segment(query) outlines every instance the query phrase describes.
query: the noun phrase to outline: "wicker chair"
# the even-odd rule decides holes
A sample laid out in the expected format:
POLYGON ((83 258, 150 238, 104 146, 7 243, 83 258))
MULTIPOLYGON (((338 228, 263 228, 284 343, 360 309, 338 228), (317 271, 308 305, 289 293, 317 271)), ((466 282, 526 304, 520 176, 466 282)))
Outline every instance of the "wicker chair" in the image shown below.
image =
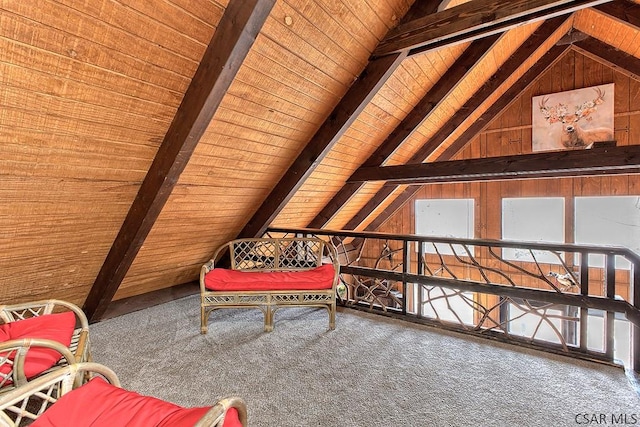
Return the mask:
POLYGON ((0 318, 3 324, 21 321, 45 315, 72 312, 75 319, 75 324, 71 339, 70 345, 67 347, 54 340, 37 337, 22 336, 21 339, 11 339, 0 343, 0 395, 25 384, 31 380, 54 369, 74 363, 90 361, 89 328, 86 316, 79 307, 69 302, 51 299, 11 305, 0 305, 0 318), (47 349, 53 358, 52 363, 41 371, 27 374, 25 370, 25 361, 29 360, 29 355, 37 353, 36 348, 40 351, 47 349))
POLYGON ((182 421, 189 422, 190 417, 183 414, 197 411, 198 421, 188 424, 195 427, 220 427, 224 425, 246 426, 247 413, 244 401, 238 397, 223 399, 212 406, 207 408, 186 409, 158 399, 122 389, 117 376, 111 369, 96 363, 87 362, 66 366, 42 376, 24 385, 0 396, 0 426, 14 427, 25 426, 42 417, 45 425, 101 426, 126 425, 131 422, 137 425, 168 425, 177 426, 182 425, 182 421), (80 384, 79 379, 90 379, 89 383, 80 384), (128 422, 121 422, 128 416, 134 417, 128 422), (102 390, 107 390, 101 395, 95 394, 102 390), (95 388, 92 381, 98 381, 95 388), (158 418, 166 420, 157 423, 158 418), (65 421, 60 424, 60 417, 65 421))

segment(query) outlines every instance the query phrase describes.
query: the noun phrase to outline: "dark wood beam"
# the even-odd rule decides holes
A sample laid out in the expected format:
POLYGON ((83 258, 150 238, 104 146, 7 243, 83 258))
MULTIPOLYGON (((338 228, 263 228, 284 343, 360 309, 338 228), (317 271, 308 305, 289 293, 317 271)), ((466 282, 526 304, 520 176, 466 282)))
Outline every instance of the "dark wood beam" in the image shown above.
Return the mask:
MULTIPOLYGON (((376 230, 390 218, 408 201, 419 191, 422 185, 408 185, 398 196, 394 198, 392 202, 370 222, 365 229, 367 231, 372 231, 376 230)), ((360 242, 353 242, 354 246, 358 246, 360 242)))
POLYGON ((550 51, 545 54, 542 60, 533 65, 517 82, 473 124, 435 160, 440 161, 445 161, 450 159, 470 141, 483 131, 490 121, 497 116, 524 90, 541 74, 555 62, 565 52, 567 47, 585 52, 590 57, 606 64, 613 61, 620 66, 620 71, 637 70, 639 60, 633 56, 629 58, 622 52, 610 55, 609 60, 594 56, 594 52, 601 54, 611 54, 615 49, 595 39, 589 37, 577 43, 578 47, 574 44, 569 46, 563 45, 554 46, 550 51))
POLYGON ((197 145, 255 40, 275 3, 275 0, 231 0, 226 9, 207 49, 149 169, 85 302, 83 309, 91 321, 97 321, 104 313, 129 269, 197 145))
POLYGON ((373 56, 380 56, 410 50, 411 54, 445 45, 473 40, 510 29, 523 24, 547 19, 558 16, 568 14, 577 10, 602 4, 611 0, 474 0, 437 13, 428 15, 402 24, 390 31, 374 51, 373 56))
POLYGON ((595 7, 596 9, 630 25, 636 27, 636 29, 640 29, 640 5, 631 1, 625 0, 618 0, 616 1, 611 1, 595 7))
MULTIPOLYGON (((411 158, 407 163, 420 163, 424 161, 465 121, 469 114, 473 112, 503 84, 505 80, 513 74, 566 20, 565 18, 554 18, 542 24, 503 64, 489 80, 477 91, 471 97, 452 118, 445 123, 411 158)), ((512 98, 501 97, 502 102, 510 102, 536 78, 567 50, 569 46, 562 46, 552 49, 554 54, 547 54, 542 57, 548 59, 553 58, 553 61, 542 60, 533 65, 526 73, 527 78, 519 80, 520 85, 514 85, 507 91, 512 98)), ((480 124, 485 125, 495 116, 483 114, 480 120, 475 122, 476 126, 480 124)), ((488 109, 493 113, 498 109, 499 103, 495 103, 488 109)), ((507 105, 502 105, 500 111, 507 105)), ((458 145, 455 141, 453 145, 458 145)))
POLYGON ((428 115, 460 82, 469 71, 493 48, 500 37, 498 34, 472 42, 469 46, 443 76, 421 100, 407 116, 389 136, 364 163, 363 166, 375 166, 382 165, 415 131, 424 121, 428 115))
POLYGON ((554 46, 537 62, 511 87, 494 103, 470 126, 435 159, 437 161, 444 161, 449 160, 454 156, 489 125, 489 123, 503 111, 546 70, 554 64, 560 57, 566 53, 570 46, 554 46))
POLYGON ((443 0, 423 0, 414 2, 411 8, 405 15, 398 25, 402 25, 420 18, 436 13, 440 4, 443 0))
MULTIPOLYGON (((473 42, 449 69, 445 75, 436 83, 405 118, 389 135, 369 158, 364 162, 362 166, 381 166, 402 144, 406 139, 410 137, 418 126, 423 122, 426 117, 447 95, 471 69, 494 45, 500 36, 494 35, 473 42)), ((358 183, 348 183, 343 186, 314 219, 309 223, 308 228, 323 228, 337 212, 362 186, 358 183)))
MULTIPOLYGON (((525 90, 541 74, 559 59, 567 50, 569 46, 554 46, 535 64, 484 113, 455 141, 439 156, 437 160, 442 161, 448 160, 470 141, 474 139, 478 134, 488 126, 492 119, 496 117, 513 102, 521 92, 525 90)), ((364 229, 367 230, 375 230, 417 193, 421 186, 419 185, 410 185, 379 215, 364 229)))
MULTIPOLYGON (((372 58, 366 68, 313 137, 252 217, 238 235, 238 237, 248 237, 261 236, 269 225, 273 221, 306 179, 321 162, 331 149, 366 106, 386 80, 408 54, 408 52, 394 53, 388 59, 372 58)), ((440 2, 439 0, 420 0, 415 2, 400 21, 400 25, 431 15, 436 11, 440 2)), ((349 198, 352 193, 349 188, 345 188, 341 195, 341 200, 349 198)), ((321 215, 330 218, 332 213, 321 215)), ((314 218, 313 223, 323 220, 314 218)))
POLYGON ((257 237, 261 236, 267 228, 319 164, 348 129, 395 70, 406 57, 406 54, 400 53, 371 60, 366 68, 340 101, 333 111, 321 126, 270 193, 253 216, 239 233, 237 238, 257 237))
POLYGON ((635 80, 640 81, 640 59, 615 48, 597 39, 591 37, 587 37, 582 40, 571 44, 576 51, 609 67, 635 80))
MULTIPOLYGON (((563 24, 566 18, 559 17, 551 19, 542 24, 510 57, 497 71, 461 108, 455 115, 445 123, 411 158, 408 163, 421 163, 444 142, 449 135, 462 124, 469 114, 479 107, 493 92, 563 24)), ((502 102, 510 102, 536 77, 559 57, 569 46, 554 47, 551 53, 546 54, 515 84, 507 92, 509 96, 502 96, 496 105, 502 102)), ((345 224, 344 229, 355 229, 396 190, 392 187, 384 186, 345 224)), ((388 208, 366 227, 367 230, 374 230, 391 215, 388 208)), ((405 190, 400 197, 399 203, 391 203, 396 208, 400 206, 418 190, 420 186, 411 186, 412 190, 405 190)), ((485 113, 476 123, 481 123, 483 127, 490 122, 485 113)), ((495 111, 493 105, 490 110, 495 111)))
POLYGON ((636 173, 640 172, 640 145, 612 147, 605 143, 596 143, 592 149, 556 151, 521 155, 434 162, 393 166, 363 168, 351 177, 351 181, 385 181, 389 184, 397 185, 408 184, 421 184, 439 182, 463 182, 514 179, 529 179, 555 177, 569 177, 636 173))

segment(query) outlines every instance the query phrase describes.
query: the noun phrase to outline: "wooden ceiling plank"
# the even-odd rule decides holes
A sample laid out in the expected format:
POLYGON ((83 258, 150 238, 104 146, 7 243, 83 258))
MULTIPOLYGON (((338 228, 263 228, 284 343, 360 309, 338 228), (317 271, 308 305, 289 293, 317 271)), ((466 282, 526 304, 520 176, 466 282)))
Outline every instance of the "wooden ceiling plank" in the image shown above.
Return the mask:
MULTIPOLYGON (((494 75, 477 91, 471 97, 452 118, 447 121, 411 158, 407 163, 420 163, 426 160, 466 119, 476 109, 499 88, 502 83, 518 69, 565 21, 565 18, 552 18, 541 25, 498 69, 494 75)), ((568 46, 563 46, 563 52, 568 46)), ((531 72, 526 74, 531 76, 531 72)))
POLYGON ((630 25, 631 26, 636 27, 636 29, 640 29, 640 5, 631 1, 625 0, 618 0, 602 4, 595 7, 596 9, 630 25))
POLYGON ((633 79, 640 81, 640 59, 632 55, 626 53, 593 37, 588 37, 580 41, 573 43, 572 47, 577 51, 592 59, 604 64, 613 69, 633 79))
MULTIPOLYGON (((404 142, 424 120, 427 116, 450 92, 473 66, 492 48, 499 37, 498 35, 474 41, 450 68, 444 76, 440 79, 436 83, 405 118, 389 135, 369 158, 364 162, 362 166, 381 166, 404 142)), ((348 200, 360 189, 361 185, 357 183, 346 183, 325 206, 317 216, 309 223, 308 228, 323 228, 348 200)))
MULTIPOLYGON (((393 72, 408 55, 408 51, 391 54, 389 59, 376 58, 372 57, 364 71, 354 83, 297 158, 252 217, 238 235, 238 237, 253 237, 262 235, 270 224, 282 210, 335 144, 357 118, 358 114, 362 112, 393 72)), ((434 14, 440 2, 439 0, 416 1, 400 21, 401 24, 434 14)))
POLYGON ((252 237, 261 236, 267 228, 302 185, 306 179, 321 162, 339 139, 348 129, 395 70, 407 56, 403 53, 396 54, 372 60, 344 96, 299 155, 253 216, 239 233, 237 237, 252 237))
POLYGON ((149 170, 91 289, 83 307, 90 321, 97 321, 104 313, 129 269, 197 145, 255 40, 275 3, 275 0, 232 0, 227 7, 189 86, 149 170))
MULTIPOLYGON (((484 114, 468 129, 468 133, 463 134, 458 140, 464 142, 456 145, 464 146, 470 140, 474 138, 470 135, 478 135, 491 121, 491 117, 495 117, 515 99, 517 95, 514 92, 522 93, 541 72, 555 62, 566 50, 563 47, 557 46, 553 48, 524 75, 514 85, 511 90, 506 92, 495 104, 497 112, 491 110, 484 114)), ((381 225, 420 190, 421 185, 410 185, 379 215, 364 229, 368 231, 375 230, 381 225)), ((453 156, 460 148, 459 146, 453 153, 445 151, 442 155, 441 160, 447 160, 453 156)))
POLYGON ((493 0, 474 0, 437 13, 424 16, 398 26, 387 35, 373 52, 373 56, 380 56, 413 49, 413 53, 442 46, 448 44, 474 40, 524 24, 544 20, 573 12, 584 8, 596 6, 605 3, 611 0, 515 0, 511 1, 493 0))
POLYGON ((364 168, 352 177, 352 181, 386 181, 391 185, 436 183, 434 182, 465 182, 516 179, 529 179, 555 177, 591 176, 634 173, 640 172, 640 146, 636 145, 615 147, 615 141, 611 147, 606 143, 597 143, 591 150, 576 150, 554 151, 522 155, 506 156, 412 164, 393 166, 364 168))
MULTIPOLYGON (((491 92, 486 92, 486 86, 493 86, 497 87, 512 73, 513 61, 523 62, 527 58, 563 23, 564 19, 554 18, 545 22, 510 58, 494 75, 490 82, 475 93, 463 107, 431 138, 424 145, 408 163, 420 163, 426 159, 470 113, 474 111, 491 92)), ((505 108, 545 70, 558 59, 570 47, 566 46, 554 46, 537 62, 483 114, 446 150, 442 153, 438 160, 448 160, 461 148, 484 128, 505 108)), ((387 220, 390 216, 419 190, 420 185, 410 185, 364 229, 369 231, 374 230, 387 220)), ((382 203, 391 194, 385 185, 371 200, 366 206, 348 222, 350 228, 344 227, 346 229, 355 229, 373 210, 382 203)))

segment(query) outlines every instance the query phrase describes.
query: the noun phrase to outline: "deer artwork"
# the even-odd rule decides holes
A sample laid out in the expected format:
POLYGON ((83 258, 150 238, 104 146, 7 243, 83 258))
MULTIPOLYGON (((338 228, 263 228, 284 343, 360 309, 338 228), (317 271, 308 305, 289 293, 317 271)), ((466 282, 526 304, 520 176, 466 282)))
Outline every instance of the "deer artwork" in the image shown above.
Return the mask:
POLYGON ((575 111, 570 111, 568 105, 561 102, 553 106, 546 106, 548 98, 544 96, 539 103, 539 108, 546 121, 552 124, 559 122, 563 124, 563 129, 561 137, 561 142, 563 146, 569 149, 589 149, 593 147, 594 143, 613 140, 613 130, 608 127, 600 127, 588 129, 584 129, 577 123, 582 120, 587 122, 592 120, 592 114, 596 112, 598 106, 604 102, 605 92, 598 88, 594 88, 597 96, 592 100, 586 101, 579 105, 575 106, 575 111))

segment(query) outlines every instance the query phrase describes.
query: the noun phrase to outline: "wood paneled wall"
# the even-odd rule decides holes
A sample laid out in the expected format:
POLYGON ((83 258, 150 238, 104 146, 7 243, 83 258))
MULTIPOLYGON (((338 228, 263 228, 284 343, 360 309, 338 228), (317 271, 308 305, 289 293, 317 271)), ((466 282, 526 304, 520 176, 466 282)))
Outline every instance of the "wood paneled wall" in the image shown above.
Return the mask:
MULTIPOLYGON (((456 159, 480 158, 531 153, 531 97, 540 95, 610 83, 615 84, 615 99, 614 116, 615 136, 618 145, 640 144, 640 81, 628 77, 575 51, 570 51, 524 92, 498 117, 493 120, 484 132, 471 142, 457 155, 456 159)), ((551 179, 517 180, 423 185, 417 194, 377 230, 381 232, 415 234, 415 223, 414 208, 416 199, 461 198, 475 198, 475 238, 501 239, 502 198, 515 197, 564 197, 567 205, 564 212, 573 212, 573 198, 579 196, 640 195, 640 176, 636 175, 609 176, 551 179)), ((565 229, 567 243, 573 240, 573 224, 568 220, 565 229)), ((376 249, 371 248, 368 257, 376 256, 376 249)))
MULTIPOLYGON (((582 88, 601 84, 614 83, 615 87, 614 127, 617 145, 640 144, 640 82, 624 75, 575 51, 570 51, 520 96, 498 117, 491 122, 485 131, 459 152, 455 159, 480 158, 531 153, 531 97, 539 95, 582 88)), ((415 199, 438 198, 475 198, 477 207, 476 226, 476 237, 482 238, 500 239, 501 197, 564 197, 569 199, 578 196, 617 195, 640 195, 640 177, 636 175, 615 176, 587 177, 554 179, 512 180, 468 183, 434 184, 424 185, 414 199, 405 205, 377 231, 414 233, 415 229, 413 210, 415 199)))
MULTIPOLYGON (((0 265, 0 302, 14 302, 40 298, 62 298, 82 305, 149 168, 229 0, 195 0, 131 1, 18 0, 3 2, 0 11, 0 265)), ((200 267, 220 244, 239 233, 366 65, 372 51, 411 6, 413 0, 278 0, 185 170, 115 296, 119 299, 195 280, 200 267)), ((272 224, 305 227, 357 168, 462 53, 466 45, 456 45, 406 60, 272 224)), ((616 135, 621 144, 639 140, 637 83, 574 53, 554 72, 558 77, 545 77, 512 109, 519 119, 504 116, 464 150, 462 157, 526 152, 526 114, 520 112, 532 94, 614 81, 616 85, 616 135)), ((607 179, 558 182, 527 184, 493 184, 425 187, 420 196, 467 193, 485 201, 497 192, 594 192, 604 185, 620 194, 637 193, 638 181, 616 177, 607 179)), ((328 226, 341 228, 380 186, 373 182, 360 190, 328 226)), ((522 25, 501 43, 500 55, 508 56, 536 27, 522 25)), ((432 130, 424 128, 396 152, 394 163, 408 158, 432 130)), ((465 81, 455 97, 446 101, 437 117, 444 118, 464 100, 465 81)), ((487 74, 473 74, 476 85, 503 61, 492 51, 483 61, 487 74)), ((495 231, 480 223, 487 237, 495 231)), ((484 211, 495 208, 483 201, 484 211)))

